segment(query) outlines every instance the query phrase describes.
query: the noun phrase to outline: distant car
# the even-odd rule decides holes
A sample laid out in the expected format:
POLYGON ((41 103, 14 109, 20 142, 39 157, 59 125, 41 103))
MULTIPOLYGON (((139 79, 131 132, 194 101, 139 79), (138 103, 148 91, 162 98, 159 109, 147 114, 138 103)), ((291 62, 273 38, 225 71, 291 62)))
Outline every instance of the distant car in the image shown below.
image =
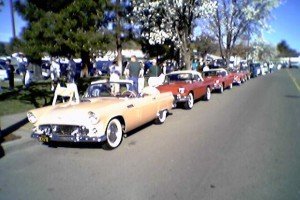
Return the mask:
POLYGON ((212 87, 213 82, 204 80, 199 72, 191 70, 184 70, 182 71, 175 71, 170 73, 166 75, 163 85, 158 86, 157 89, 161 92, 170 92, 174 95, 175 101, 175 106, 179 103, 183 103, 185 109, 192 109, 194 104, 194 100, 197 99, 203 98, 208 101, 210 100, 212 87))
POLYGON ((300 62, 296 62, 292 61, 291 63, 290 61, 290 68, 296 68, 300 69, 300 62))
POLYGON ((247 78, 247 75, 241 71, 237 69, 233 68, 232 67, 229 71, 229 76, 232 76, 233 78, 233 84, 236 85, 240 85, 245 82, 246 82, 247 78))
POLYGON ((213 87, 212 89, 216 91, 216 90, 220 92, 221 93, 223 93, 224 89, 228 88, 231 89, 233 85, 233 77, 228 74, 227 70, 223 69, 224 68, 220 68, 218 69, 211 69, 208 71, 203 72, 202 75, 204 79, 205 80, 210 81, 208 80, 213 81, 213 87))
POLYGON ((1 65, 5 66, 6 64, 6 60, 5 59, 1 59, 0 57, 0 65, 1 65))
POLYGON ((226 67, 226 60, 222 59, 217 59, 215 60, 209 64, 209 68, 212 69, 218 68, 222 68, 226 67))
POLYGON ((259 63, 252 63, 251 62, 250 67, 251 78, 257 77, 257 76, 261 75, 261 64, 259 63))
POLYGON ((124 134, 140 126, 153 120, 160 124, 164 122, 167 116, 168 111, 172 108, 174 99, 172 93, 160 93, 156 88, 150 87, 145 87, 139 96, 126 88, 132 86, 132 81, 126 80, 111 81, 105 80, 100 80, 91 83, 86 92, 80 100, 76 84, 68 82, 66 87, 58 86, 55 92, 53 102, 51 106, 30 110, 27 114, 28 119, 34 126, 32 137, 37 139, 41 142, 47 143, 52 142, 93 142, 95 143, 104 142, 104 147, 108 149, 112 149, 116 148, 121 144, 124 134), (64 103, 56 103, 61 95, 66 102, 64 103))
POLYGON ((240 70, 240 72, 244 73, 244 75, 246 79, 246 80, 250 80, 251 76, 250 68, 248 67, 241 67, 240 70))
POLYGON ((261 65, 261 75, 265 75, 269 73, 269 67, 267 63, 263 63, 265 64, 261 65))
POLYGON ((3 81, 8 79, 7 73, 5 65, 0 64, 0 81, 3 81))

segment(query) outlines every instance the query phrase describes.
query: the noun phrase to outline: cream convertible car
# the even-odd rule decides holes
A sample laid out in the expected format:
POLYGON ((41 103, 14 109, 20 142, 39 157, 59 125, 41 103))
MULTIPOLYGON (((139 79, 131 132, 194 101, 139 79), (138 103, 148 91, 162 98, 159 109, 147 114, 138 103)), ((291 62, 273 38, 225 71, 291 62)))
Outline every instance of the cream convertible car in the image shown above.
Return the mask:
POLYGON ((57 87, 52 106, 31 110, 27 114, 28 119, 34 126, 32 136, 42 142, 46 143, 54 141, 61 142, 100 142, 105 141, 104 148, 113 149, 119 146, 122 142, 123 134, 153 120, 162 124, 165 120, 168 112, 172 107, 174 99, 171 92, 161 93, 155 88, 151 87, 144 88, 141 94, 137 95, 128 89, 133 82, 126 80, 122 80, 111 82, 105 80, 102 80, 91 83, 83 97, 79 99, 77 88, 75 84, 67 84, 67 87, 57 87), (66 102, 56 104, 56 102, 60 98, 66 102))

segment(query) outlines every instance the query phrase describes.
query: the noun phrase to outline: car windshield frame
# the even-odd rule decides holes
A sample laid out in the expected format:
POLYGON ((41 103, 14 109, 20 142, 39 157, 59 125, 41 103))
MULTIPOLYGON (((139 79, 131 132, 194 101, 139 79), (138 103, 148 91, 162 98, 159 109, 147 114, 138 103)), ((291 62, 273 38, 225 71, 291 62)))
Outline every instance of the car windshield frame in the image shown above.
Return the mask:
POLYGON ((122 98, 129 97, 129 95, 124 93, 127 91, 131 91, 128 93, 132 92, 134 95, 130 97, 132 98, 137 96, 138 95, 134 92, 129 90, 132 88, 132 83, 128 82, 113 82, 107 81, 109 82, 98 82, 90 84, 86 90, 86 91, 83 96, 83 98, 103 98, 103 97, 107 98, 111 97, 112 98, 122 98))
POLYGON ((167 83, 168 82, 188 82, 193 81, 193 79, 194 75, 191 73, 170 73, 172 74, 167 74, 165 79, 167 83))

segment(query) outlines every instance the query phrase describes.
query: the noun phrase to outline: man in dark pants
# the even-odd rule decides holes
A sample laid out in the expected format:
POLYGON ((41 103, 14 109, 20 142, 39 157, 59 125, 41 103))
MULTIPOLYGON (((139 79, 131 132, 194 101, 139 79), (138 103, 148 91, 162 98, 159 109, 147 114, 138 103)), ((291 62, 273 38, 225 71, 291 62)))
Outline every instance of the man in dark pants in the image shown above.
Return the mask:
POLYGON ((133 88, 130 88, 130 90, 135 92, 138 93, 138 79, 141 75, 141 71, 142 67, 138 61, 137 60, 136 56, 132 56, 131 59, 131 60, 128 65, 127 68, 129 72, 130 81, 131 79, 133 82, 133 88))
POLYGON ((15 70, 12 64, 11 65, 11 61, 12 60, 8 59, 6 61, 6 68, 9 84, 9 90, 15 89, 14 88, 14 70, 15 70))
POLYGON ((74 83, 75 81, 76 67, 76 63, 73 59, 72 56, 69 61, 69 64, 67 70, 68 68, 68 82, 74 83))

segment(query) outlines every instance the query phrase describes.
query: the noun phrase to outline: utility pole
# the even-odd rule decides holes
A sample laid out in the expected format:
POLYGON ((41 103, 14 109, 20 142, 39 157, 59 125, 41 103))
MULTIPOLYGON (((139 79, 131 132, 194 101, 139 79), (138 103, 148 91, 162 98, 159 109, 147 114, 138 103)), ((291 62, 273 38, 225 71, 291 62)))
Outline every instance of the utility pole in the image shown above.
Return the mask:
POLYGON ((10 4, 11 16, 12 30, 13 35, 13 39, 17 38, 16 37, 15 25, 14 12, 13 4, 12 0, 10 0, 10 4))

